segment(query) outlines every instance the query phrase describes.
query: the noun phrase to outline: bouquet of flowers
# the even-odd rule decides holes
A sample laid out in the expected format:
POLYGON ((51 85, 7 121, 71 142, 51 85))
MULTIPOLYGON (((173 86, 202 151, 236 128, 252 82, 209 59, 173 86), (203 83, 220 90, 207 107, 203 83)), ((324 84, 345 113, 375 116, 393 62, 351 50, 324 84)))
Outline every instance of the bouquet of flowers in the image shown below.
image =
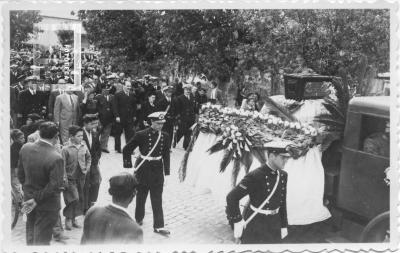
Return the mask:
POLYGON ((286 120, 271 114, 263 114, 256 111, 247 111, 231 108, 205 104, 202 108, 198 124, 200 131, 204 132, 213 133, 219 136, 216 143, 208 150, 211 154, 219 151, 223 151, 224 155, 220 165, 220 172, 223 172, 232 160, 234 164, 233 178, 239 172, 240 164, 244 166, 247 173, 252 163, 252 154, 261 162, 265 162, 263 147, 266 143, 273 141, 283 141, 289 143, 288 150, 295 159, 305 154, 311 146, 318 144, 318 137, 320 134, 317 129, 312 126, 303 124, 299 122, 286 120))

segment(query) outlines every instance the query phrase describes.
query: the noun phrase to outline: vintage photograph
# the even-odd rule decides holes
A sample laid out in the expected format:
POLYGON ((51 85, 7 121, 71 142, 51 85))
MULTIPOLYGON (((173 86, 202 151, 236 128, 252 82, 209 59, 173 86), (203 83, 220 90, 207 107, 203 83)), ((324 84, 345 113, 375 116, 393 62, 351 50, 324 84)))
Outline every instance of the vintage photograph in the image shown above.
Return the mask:
POLYGON ((2 208, 12 209, 5 221, 12 245, 26 246, 51 245, 56 246, 114 244, 179 244, 268 245, 315 244, 378 243, 389 246, 393 239, 393 217, 399 213, 393 207, 398 200, 390 197, 396 183, 393 160, 397 119, 394 110, 394 76, 391 65, 393 5, 369 8, 367 4, 358 8, 208 8, 108 8, 98 5, 84 9, 77 5, 49 9, 42 5, 29 9, 7 6, 7 66, 4 83, 9 86, 9 119, 3 118, 3 124, 9 124, 9 169, 4 169, 4 198, 12 200, 2 208))

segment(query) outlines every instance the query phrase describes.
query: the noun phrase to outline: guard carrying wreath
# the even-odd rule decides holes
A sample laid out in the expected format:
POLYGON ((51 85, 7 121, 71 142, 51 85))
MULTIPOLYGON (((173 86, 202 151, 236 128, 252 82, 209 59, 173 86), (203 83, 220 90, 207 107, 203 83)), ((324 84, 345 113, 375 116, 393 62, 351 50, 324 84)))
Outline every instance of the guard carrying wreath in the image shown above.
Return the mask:
POLYGON ((284 142, 279 142, 273 141, 264 146, 267 150, 268 154, 267 162, 263 165, 247 174, 242 180, 227 196, 227 204, 226 211, 228 220, 234 226, 234 235, 236 242, 240 242, 244 244, 255 244, 278 243, 287 235, 287 227, 286 194, 287 174, 283 169, 286 162, 290 155, 284 142), (242 217, 239 207, 239 201, 248 194, 250 199, 250 204, 248 212, 242 217))
POLYGON ((170 137, 167 133, 162 131, 163 124, 165 123, 165 112, 155 112, 147 116, 152 122, 150 127, 136 133, 123 149, 123 164, 124 168, 132 168, 131 154, 138 146, 141 154, 136 161, 135 166, 135 175, 139 184, 137 191, 135 217, 138 224, 142 225, 145 212, 145 204, 149 191, 153 213, 153 227, 155 232, 165 236, 171 234, 168 230, 164 228, 164 220, 162 204, 162 196, 164 180, 164 175, 170 175, 170 137))

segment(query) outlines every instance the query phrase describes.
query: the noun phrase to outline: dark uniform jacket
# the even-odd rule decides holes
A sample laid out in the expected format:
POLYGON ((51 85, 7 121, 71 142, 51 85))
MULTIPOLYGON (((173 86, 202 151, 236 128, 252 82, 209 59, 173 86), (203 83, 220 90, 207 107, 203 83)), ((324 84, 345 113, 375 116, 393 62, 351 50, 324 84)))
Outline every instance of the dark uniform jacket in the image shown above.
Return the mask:
POLYGON ((177 97, 176 101, 175 112, 178 119, 184 127, 182 128, 190 128, 195 122, 197 112, 198 113, 196 105, 196 101, 192 95, 190 96, 190 100, 183 94, 178 97, 177 97))
POLYGON ((61 208, 60 197, 60 192, 64 184, 64 162, 62 157, 55 147, 45 142, 38 140, 40 141, 25 144, 21 149, 19 157, 18 168, 18 179, 23 186, 24 196, 24 201, 34 198, 37 204, 35 210, 56 211, 61 208))
MULTIPOLYGON (((145 161, 136 173, 137 178, 140 184, 149 185, 162 185, 164 181, 164 175, 170 175, 170 138, 168 134, 164 132, 161 132, 161 137, 159 142, 154 150, 150 155, 152 157, 157 157, 161 156, 162 160, 150 161, 145 161)), ((125 147, 123 149, 123 163, 125 168, 132 168, 131 154, 138 146, 142 156, 149 156, 148 154, 156 143, 159 133, 159 132, 150 127, 142 131, 138 131, 125 147)), ((143 160, 140 156, 136 161, 136 166, 143 160)))
POLYGON ((92 207, 86 214, 84 221, 83 234, 81 240, 81 244, 108 244, 112 243, 119 244, 143 243, 143 231, 135 221, 125 212, 111 205, 103 207, 92 207))
MULTIPOLYGON (((286 228, 288 224, 287 220, 286 197, 286 193, 287 173, 283 171, 279 171, 279 181, 275 192, 268 202, 262 209, 265 210, 275 210, 279 208, 278 214, 274 215, 266 215, 259 212, 250 223, 246 227, 243 233, 242 240, 243 243, 274 243, 279 242, 281 239, 280 228, 286 228)), ((249 195, 250 201, 250 205, 258 209, 264 201, 272 192, 278 176, 278 172, 272 170, 267 165, 263 165, 246 175, 243 179, 227 196, 227 206, 226 211, 228 219, 231 223, 239 222, 242 218, 239 207, 239 202, 244 196, 249 195)), ((250 207, 244 218, 246 220, 254 212, 250 207)))
POLYGON ((121 92, 117 92, 114 96, 114 104, 113 109, 115 118, 120 117, 120 118, 122 124, 127 123, 133 123, 133 117, 136 117, 136 102, 135 95, 132 93, 129 94, 129 96, 123 91, 119 91, 121 92))
POLYGON ((108 95, 108 101, 106 96, 101 94, 99 94, 94 98, 98 101, 97 105, 99 114, 99 119, 101 124, 104 126, 114 122, 114 115, 113 110, 114 96, 112 95, 108 95))

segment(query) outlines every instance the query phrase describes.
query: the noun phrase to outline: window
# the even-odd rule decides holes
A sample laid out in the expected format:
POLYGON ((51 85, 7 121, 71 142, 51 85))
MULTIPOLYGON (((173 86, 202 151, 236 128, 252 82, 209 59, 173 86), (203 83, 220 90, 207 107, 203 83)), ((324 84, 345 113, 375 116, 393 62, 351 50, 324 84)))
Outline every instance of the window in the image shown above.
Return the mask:
POLYGON ((363 115, 361 123, 360 144, 359 148, 361 151, 380 156, 389 157, 390 153, 390 132, 389 119, 378 117, 377 116, 363 115))

